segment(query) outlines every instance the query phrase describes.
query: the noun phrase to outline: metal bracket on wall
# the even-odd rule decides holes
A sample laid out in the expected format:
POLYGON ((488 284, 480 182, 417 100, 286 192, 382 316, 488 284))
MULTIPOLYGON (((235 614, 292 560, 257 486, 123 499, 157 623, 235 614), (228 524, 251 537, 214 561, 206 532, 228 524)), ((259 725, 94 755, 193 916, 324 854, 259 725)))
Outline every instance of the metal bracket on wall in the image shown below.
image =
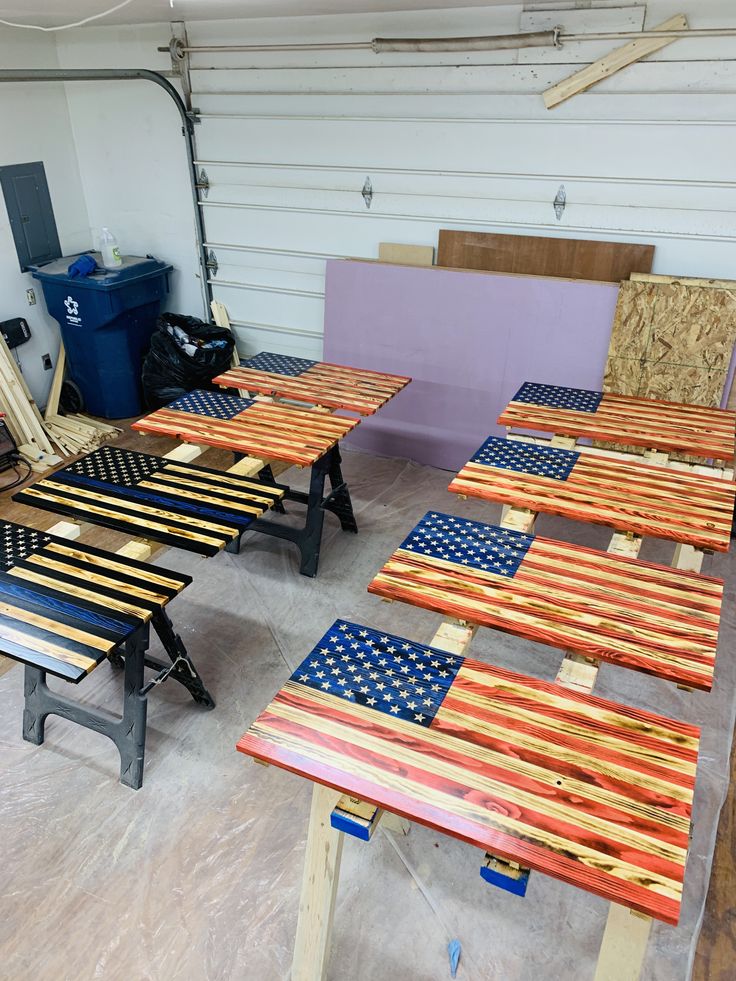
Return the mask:
POLYGON ((206 171, 202 168, 201 168, 198 175, 196 185, 197 189, 201 191, 204 197, 208 197, 210 186, 210 182, 206 171))
POLYGON ((566 191, 564 185, 560 185, 553 203, 555 215, 558 221, 562 219, 566 206, 566 191))
POLYGON ((370 208, 371 206, 373 195, 373 188, 369 177, 367 176, 361 192, 365 203, 366 208, 370 208))
POLYGON ((172 72, 180 79, 184 102, 187 110, 191 113, 191 93, 190 70, 187 33, 184 22, 171 22, 172 35, 169 45, 172 72))
POLYGON ((219 266, 216 255, 212 249, 210 249, 207 255, 206 267, 211 273, 214 278, 218 272, 219 266))

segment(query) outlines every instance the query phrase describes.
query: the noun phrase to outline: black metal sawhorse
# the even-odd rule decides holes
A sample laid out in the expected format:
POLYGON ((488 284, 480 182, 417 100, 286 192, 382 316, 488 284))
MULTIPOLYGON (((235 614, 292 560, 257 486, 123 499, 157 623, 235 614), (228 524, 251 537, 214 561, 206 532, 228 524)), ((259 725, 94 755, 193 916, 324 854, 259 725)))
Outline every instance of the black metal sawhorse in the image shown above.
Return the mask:
MULTIPOLYGON (((343 531, 358 532, 349 491, 342 474, 340 448, 337 444, 312 465, 309 492, 287 489, 284 500, 307 505, 306 523, 300 528, 294 528, 266 519, 257 519, 251 524, 249 529, 293 542, 299 548, 301 556, 300 574, 311 577, 317 576, 325 511, 330 511, 338 517, 343 531), (330 491, 325 497, 324 488, 326 478, 330 484, 330 491)), ((259 472, 259 477, 273 481, 272 469, 268 466, 259 472)))
POLYGON ((179 682, 189 691, 195 702, 212 709, 215 704, 165 611, 161 609, 154 614, 150 623, 140 628, 125 641, 124 652, 118 649, 108 657, 113 666, 124 669, 124 689, 122 718, 105 710, 88 707, 50 689, 46 681, 46 670, 26 663, 24 690, 23 739, 37 745, 43 744, 46 718, 50 715, 56 715, 105 735, 115 743, 120 754, 120 782, 136 790, 142 786, 145 749, 147 706, 147 695, 151 688, 170 678, 179 682), (147 654, 151 624, 156 631, 171 661, 170 666, 147 654), (146 666, 159 673, 146 684, 144 674, 146 666))

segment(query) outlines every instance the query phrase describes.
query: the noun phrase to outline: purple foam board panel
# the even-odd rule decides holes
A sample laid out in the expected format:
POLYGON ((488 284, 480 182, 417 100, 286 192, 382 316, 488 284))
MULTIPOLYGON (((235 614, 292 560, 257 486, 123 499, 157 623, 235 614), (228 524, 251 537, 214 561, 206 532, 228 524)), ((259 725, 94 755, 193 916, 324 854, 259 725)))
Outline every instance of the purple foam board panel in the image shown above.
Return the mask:
POLYGON ((324 360, 412 376, 414 381, 374 416, 364 419, 349 438, 349 444, 378 454, 401 457, 453 471, 461 467, 489 434, 504 434, 496 424, 497 416, 525 380, 601 390, 618 290, 617 284, 462 271, 433 267, 415 267, 347 260, 327 261, 324 360))

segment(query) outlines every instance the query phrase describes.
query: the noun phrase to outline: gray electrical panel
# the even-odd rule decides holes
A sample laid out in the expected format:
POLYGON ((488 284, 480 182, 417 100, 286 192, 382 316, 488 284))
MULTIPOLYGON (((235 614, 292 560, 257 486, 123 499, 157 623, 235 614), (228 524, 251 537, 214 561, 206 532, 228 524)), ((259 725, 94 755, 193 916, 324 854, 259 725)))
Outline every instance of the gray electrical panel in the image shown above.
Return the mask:
POLYGON ((61 256, 61 249, 43 162, 0 166, 0 180, 21 270, 26 271, 30 266, 48 262, 61 256))

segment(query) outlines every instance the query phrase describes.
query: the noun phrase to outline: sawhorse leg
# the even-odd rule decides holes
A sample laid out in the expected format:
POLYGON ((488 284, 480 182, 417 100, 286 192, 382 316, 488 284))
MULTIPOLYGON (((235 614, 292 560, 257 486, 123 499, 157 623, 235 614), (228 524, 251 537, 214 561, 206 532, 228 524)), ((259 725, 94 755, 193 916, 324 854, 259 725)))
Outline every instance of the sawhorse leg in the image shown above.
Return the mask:
POLYGON ((294 528, 266 519, 258 519, 251 524, 249 529, 293 542, 300 550, 301 556, 300 573, 311 578, 317 575, 325 511, 330 511, 338 517, 343 531, 358 532, 348 488, 342 477, 340 447, 336 446, 312 465, 309 493, 288 489, 284 499, 307 505, 306 521, 302 528, 294 528), (331 491, 325 497, 324 486, 326 478, 330 481, 331 491))
POLYGON ((331 826, 331 813, 340 796, 339 792, 315 783, 313 791, 295 945, 291 977, 292 981, 323 981, 326 971, 344 838, 344 834, 331 826))
MULTIPOLYGON (((175 631, 168 614, 162 609, 153 615, 151 623, 172 663, 168 665, 147 653, 144 658, 144 666, 158 671, 158 676, 145 687, 146 694, 153 685, 159 684, 170 678, 182 684, 191 695, 194 701, 209 708, 215 708, 214 700, 204 684, 180 637, 175 631)), ((113 666, 122 669, 126 658, 121 652, 115 651, 107 657, 113 666)))
POLYGON ((105 735, 115 743, 120 754, 120 782, 137 790, 142 786, 145 748, 147 701, 143 690, 145 657, 148 640, 148 628, 142 628, 126 641, 123 710, 122 719, 105 710, 89 708, 49 689, 46 682, 46 671, 26 664, 24 690, 23 739, 37 745, 43 744, 46 718, 53 714, 105 735))

